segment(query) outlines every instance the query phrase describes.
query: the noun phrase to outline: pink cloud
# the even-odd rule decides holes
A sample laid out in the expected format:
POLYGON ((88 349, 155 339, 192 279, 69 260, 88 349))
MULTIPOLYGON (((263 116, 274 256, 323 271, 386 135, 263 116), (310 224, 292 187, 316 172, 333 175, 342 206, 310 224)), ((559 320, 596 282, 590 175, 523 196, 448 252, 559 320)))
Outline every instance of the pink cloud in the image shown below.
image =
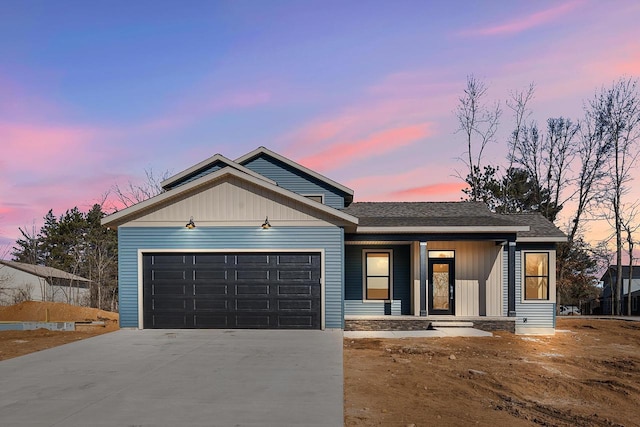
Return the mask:
POLYGON ((389 200, 404 201, 423 201, 436 200, 459 200, 463 195, 462 191, 467 185, 461 182, 449 182, 447 183, 442 183, 432 184, 400 190, 384 195, 385 198, 389 200))
POLYGON ((390 129, 374 133, 363 139, 347 142, 334 143, 324 150, 316 154, 307 157, 300 160, 300 163, 312 169, 324 171, 334 169, 349 163, 358 161, 362 159, 384 154, 414 143, 430 136, 431 132, 429 123, 390 129))
POLYGON ((555 7, 531 14, 527 16, 515 19, 511 21, 487 27, 462 31, 458 34, 466 36, 489 36, 518 33, 549 23, 570 12, 583 4, 583 0, 578 0, 565 3, 555 7))

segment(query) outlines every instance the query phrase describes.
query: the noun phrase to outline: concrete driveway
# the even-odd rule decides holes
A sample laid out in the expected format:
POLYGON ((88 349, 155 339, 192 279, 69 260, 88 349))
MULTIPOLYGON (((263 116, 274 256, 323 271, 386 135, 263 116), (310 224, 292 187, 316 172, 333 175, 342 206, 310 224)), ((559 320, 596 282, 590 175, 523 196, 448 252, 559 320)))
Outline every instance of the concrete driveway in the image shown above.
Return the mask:
POLYGON ((0 424, 6 426, 289 426, 297 425, 343 426, 342 331, 168 330, 123 330, 63 346, 0 362, 0 424))

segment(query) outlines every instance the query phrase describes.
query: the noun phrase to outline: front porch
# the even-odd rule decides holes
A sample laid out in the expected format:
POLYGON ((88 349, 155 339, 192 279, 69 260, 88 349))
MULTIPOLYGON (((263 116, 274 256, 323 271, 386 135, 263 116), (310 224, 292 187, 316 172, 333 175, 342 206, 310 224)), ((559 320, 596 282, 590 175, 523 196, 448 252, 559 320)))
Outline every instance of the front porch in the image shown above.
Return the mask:
POLYGON ((419 317, 411 315, 401 316, 355 316, 345 316, 345 331, 411 331, 428 330, 438 328, 454 328, 458 327, 479 329, 487 332, 500 331, 507 331, 515 334, 516 326, 516 317, 460 316, 440 316, 436 315, 425 317, 419 317))

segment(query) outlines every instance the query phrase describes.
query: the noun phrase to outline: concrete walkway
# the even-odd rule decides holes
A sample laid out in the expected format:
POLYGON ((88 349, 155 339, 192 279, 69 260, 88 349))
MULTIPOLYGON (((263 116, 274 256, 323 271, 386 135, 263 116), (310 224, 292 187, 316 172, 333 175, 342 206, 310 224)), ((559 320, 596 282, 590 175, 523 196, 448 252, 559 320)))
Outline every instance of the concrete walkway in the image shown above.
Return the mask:
POLYGON ((449 328, 444 328, 428 330, 410 331, 344 331, 344 338, 411 338, 434 337, 490 337, 494 335, 492 333, 473 328, 465 327, 447 327, 449 328))
POLYGON ((289 426, 296 425, 319 426, 343 426, 343 408, 342 331, 143 330, 123 330, 28 355, 0 362, 0 426, 96 426, 289 426))

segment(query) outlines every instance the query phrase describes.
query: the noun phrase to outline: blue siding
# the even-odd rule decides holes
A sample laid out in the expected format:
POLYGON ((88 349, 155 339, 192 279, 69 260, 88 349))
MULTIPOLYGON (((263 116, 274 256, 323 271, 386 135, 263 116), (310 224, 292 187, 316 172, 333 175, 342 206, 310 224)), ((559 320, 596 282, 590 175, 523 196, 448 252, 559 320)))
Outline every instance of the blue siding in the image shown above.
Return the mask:
POLYGON ((411 315, 411 254, 409 245, 370 246, 348 245, 345 249, 345 315, 384 315, 384 302, 363 302, 363 249, 393 249, 393 301, 390 314, 397 315, 411 315))
POLYGON ((118 227, 119 244, 119 272, 120 326, 125 327, 138 327, 138 249, 263 249, 267 250, 290 249, 324 249, 325 253, 325 328, 342 328, 343 322, 342 301, 343 279, 344 235, 342 229, 337 227, 273 227, 267 231, 260 228, 248 227, 201 227, 191 230, 181 227, 118 227))
POLYGON ((168 190, 175 188, 193 181, 203 176, 207 175, 216 171, 222 168, 225 164, 218 161, 206 168, 200 170, 191 175, 189 175, 181 180, 166 188, 168 190))
POLYGON ((324 194, 324 204, 331 207, 339 209, 344 208, 344 198, 345 194, 329 185, 288 165, 270 157, 264 155, 255 158, 244 164, 244 166, 276 182, 281 187, 299 194, 324 194))
POLYGON ((516 247, 516 290, 515 294, 517 319, 516 327, 518 331, 526 333, 526 328, 551 328, 555 327, 555 303, 522 303, 523 281, 523 259, 521 250, 516 247))

